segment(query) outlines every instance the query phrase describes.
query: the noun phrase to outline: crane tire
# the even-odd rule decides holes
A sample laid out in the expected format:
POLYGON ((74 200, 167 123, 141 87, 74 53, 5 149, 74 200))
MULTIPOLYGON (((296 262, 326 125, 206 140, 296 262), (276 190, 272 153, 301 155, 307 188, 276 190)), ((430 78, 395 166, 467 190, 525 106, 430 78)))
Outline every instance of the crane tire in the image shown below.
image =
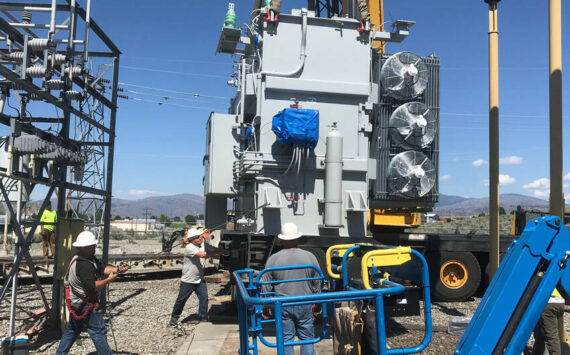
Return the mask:
POLYGON ((432 287, 434 298, 441 301, 450 301, 452 302, 463 301, 474 295, 478 289, 481 281, 481 271, 479 263, 476 257, 470 252, 442 252, 437 263, 432 261, 432 270, 437 271, 432 273, 432 287), (434 268, 435 264, 439 267, 434 268))

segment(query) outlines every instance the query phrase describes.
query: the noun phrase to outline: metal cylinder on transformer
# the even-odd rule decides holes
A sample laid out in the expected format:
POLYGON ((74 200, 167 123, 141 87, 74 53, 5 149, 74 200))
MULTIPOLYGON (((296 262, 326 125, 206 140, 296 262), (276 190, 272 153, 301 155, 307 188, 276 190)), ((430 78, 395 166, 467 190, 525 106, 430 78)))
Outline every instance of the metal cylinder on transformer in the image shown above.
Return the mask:
POLYGON ((325 173, 325 188, 324 193, 325 209, 324 224, 328 227, 338 227, 342 226, 342 184, 343 154, 343 139, 342 135, 337 129, 336 123, 334 123, 331 132, 327 135, 326 140, 325 173))

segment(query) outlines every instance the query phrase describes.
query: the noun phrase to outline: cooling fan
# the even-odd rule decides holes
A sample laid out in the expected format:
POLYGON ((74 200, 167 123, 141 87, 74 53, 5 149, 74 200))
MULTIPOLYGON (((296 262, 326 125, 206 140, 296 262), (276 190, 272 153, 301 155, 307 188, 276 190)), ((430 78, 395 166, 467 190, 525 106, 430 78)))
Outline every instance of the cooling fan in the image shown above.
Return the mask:
POLYGON ((407 151, 398 154, 392 158, 389 164, 387 173, 389 190, 391 194, 396 194, 408 198, 417 198, 422 197, 428 193, 434 186, 436 178, 436 170, 433 164, 425 154, 417 151, 407 151))
POLYGON ((390 133, 393 140, 405 148, 411 148, 408 146, 419 148, 425 148, 431 144, 435 137, 437 126, 436 118, 432 110, 425 104, 418 102, 410 102, 398 107, 392 114, 389 121, 390 133))
POLYGON ((423 93, 427 85, 429 72, 425 63, 419 56, 410 52, 399 52, 389 57, 383 65, 380 74, 380 80, 383 88, 388 96, 401 100, 413 99, 423 93))

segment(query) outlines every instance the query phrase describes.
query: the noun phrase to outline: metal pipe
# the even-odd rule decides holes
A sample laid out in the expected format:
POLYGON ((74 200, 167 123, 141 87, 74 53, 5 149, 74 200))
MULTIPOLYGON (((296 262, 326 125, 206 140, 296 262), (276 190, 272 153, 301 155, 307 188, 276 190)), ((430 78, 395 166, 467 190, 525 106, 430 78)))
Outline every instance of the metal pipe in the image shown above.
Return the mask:
POLYGON ((55 34, 56 25, 55 21, 56 23, 57 0, 52 0, 51 11, 50 24, 50 28, 48 36, 49 39, 52 39, 55 34))
POLYGON ((7 95, 4 93, 2 93, 0 97, 0 114, 3 113, 4 105, 5 107, 6 97, 7 95))
POLYGON ((289 72, 279 73, 281 72, 274 72, 262 71, 261 74, 264 75, 269 76, 286 77, 290 77, 294 76, 298 74, 303 70, 305 63, 307 55, 306 54, 306 47, 307 27, 307 23, 308 9, 301 9, 302 19, 302 33, 301 44, 300 57, 301 61, 297 67, 293 71, 289 72))
MULTIPOLYGON (((14 27, 25 28, 34 28, 45 29, 50 28, 50 31, 52 26, 47 24, 39 24, 13 23, 9 23, 10 25, 14 27)), ((63 25, 55 25, 54 28, 59 30, 65 30, 69 29, 69 26, 63 25)))
POLYGON ((561 49, 562 45, 561 39, 562 35, 561 18, 561 0, 549 0, 549 92, 550 128, 550 211, 551 215, 564 218, 565 206, 563 191, 563 140, 562 109, 562 53, 561 49))
POLYGON ((489 5, 489 30, 488 34, 489 40, 489 240, 490 244, 489 251, 489 266, 490 278, 493 277, 498 268, 499 262, 499 83, 498 60, 498 33, 497 10, 497 4, 499 0, 485 0, 489 5))
MULTIPOLYGON (((13 278, 11 303, 10 318, 10 336, 14 336, 15 326, 15 312, 17 300, 18 274, 17 272, 13 278)), ((17 184, 18 194, 17 204, 16 209, 16 216, 18 223, 21 223, 21 212, 22 190, 22 182, 20 179, 17 184)), ((20 240, 15 234, 12 230, 12 236, 13 240, 16 240, 16 246, 14 256, 14 266, 15 264, 16 258, 19 253, 19 244, 20 240)), ((22 171, 22 159, 19 159, 19 171, 22 171)), ((14 224, 12 228, 17 228, 14 224)), ((6 203, 11 203, 10 201, 6 201, 6 203)))
MULTIPOLYGON (((17 269, 12 281, 10 317, 9 332, 9 336, 15 336, 15 320, 16 312, 15 314, 17 298, 18 278, 18 271, 17 269)), ((19 237, 13 235, 13 239, 15 242, 13 269, 17 263, 17 258, 20 253, 20 249, 19 245, 21 241, 19 237)), ((5 200, 6 204, 8 204, 11 202, 9 200, 5 200)), ((13 224, 13 228, 15 227, 13 224)))
POLYGON ((326 142, 325 171, 325 179, 324 198, 325 202, 324 221, 324 226, 337 227, 342 226, 342 181, 343 159, 343 136, 336 128, 336 123, 334 123, 331 132, 327 135, 326 142))
POLYGON ((107 152, 107 163, 106 186, 105 205, 103 213, 103 240, 102 261, 104 266, 108 261, 109 237, 110 227, 111 207, 113 179, 114 159, 115 127, 116 128, 116 106, 118 97, 117 92, 119 76, 119 58, 118 56, 113 59, 113 69, 112 84, 111 99, 113 106, 111 109, 109 129, 110 129, 109 138, 109 144, 107 152))
POLYGON ((89 37, 90 27, 90 18, 91 4, 91 0, 87 0, 87 5, 85 23, 85 31, 84 42, 85 40, 84 48, 83 63, 87 62, 88 52, 89 37))

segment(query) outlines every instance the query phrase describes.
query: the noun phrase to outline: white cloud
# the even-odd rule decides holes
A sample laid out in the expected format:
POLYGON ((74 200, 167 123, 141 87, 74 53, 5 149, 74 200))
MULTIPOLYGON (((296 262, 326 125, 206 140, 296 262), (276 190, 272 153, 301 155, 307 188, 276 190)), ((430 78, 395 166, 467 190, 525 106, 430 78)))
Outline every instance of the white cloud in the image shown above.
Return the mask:
MULTIPOLYGON (((507 185, 512 184, 516 182, 516 179, 512 177, 507 174, 499 174, 499 185, 507 185)), ((489 184, 490 184, 488 179, 482 181, 484 186, 489 186, 489 184)))
POLYGON ((475 167, 479 167, 483 165, 487 164, 487 161, 486 161, 482 159, 477 159, 479 160, 476 160, 471 164, 475 167))
POLYGON ((540 178, 528 184, 523 185, 524 190, 525 189, 539 189, 543 190, 551 188, 550 187, 550 180, 547 178, 540 178))
POLYGON ((499 174, 499 185, 508 185, 516 182, 516 179, 512 177, 507 174, 499 174))
POLYGON ((499 163, 502 165, 518 165, 523 163, 523 158, 518 156, 510 156, 508 157, 500 158, 499 163))
POLYGON ((564 180, 570 180, 570 172, 568 173, 564 176, 564 180))
POLYGON ((533 193, 534 196, 540 198, 548 198, 550 193, 549 189, 545 190, 534 190, 533 193))
POLYGON ((161 193, 157 191, 147 190, 142 190, 132 189, 128 191, 128 193, 129 195, 138 197, 154 195, 160 195, 161 193))
POLYGON ((440 177, 440 182, 443 182, 448 181, 452 179, 452 176, 450 175, 444 175, 440 177))

